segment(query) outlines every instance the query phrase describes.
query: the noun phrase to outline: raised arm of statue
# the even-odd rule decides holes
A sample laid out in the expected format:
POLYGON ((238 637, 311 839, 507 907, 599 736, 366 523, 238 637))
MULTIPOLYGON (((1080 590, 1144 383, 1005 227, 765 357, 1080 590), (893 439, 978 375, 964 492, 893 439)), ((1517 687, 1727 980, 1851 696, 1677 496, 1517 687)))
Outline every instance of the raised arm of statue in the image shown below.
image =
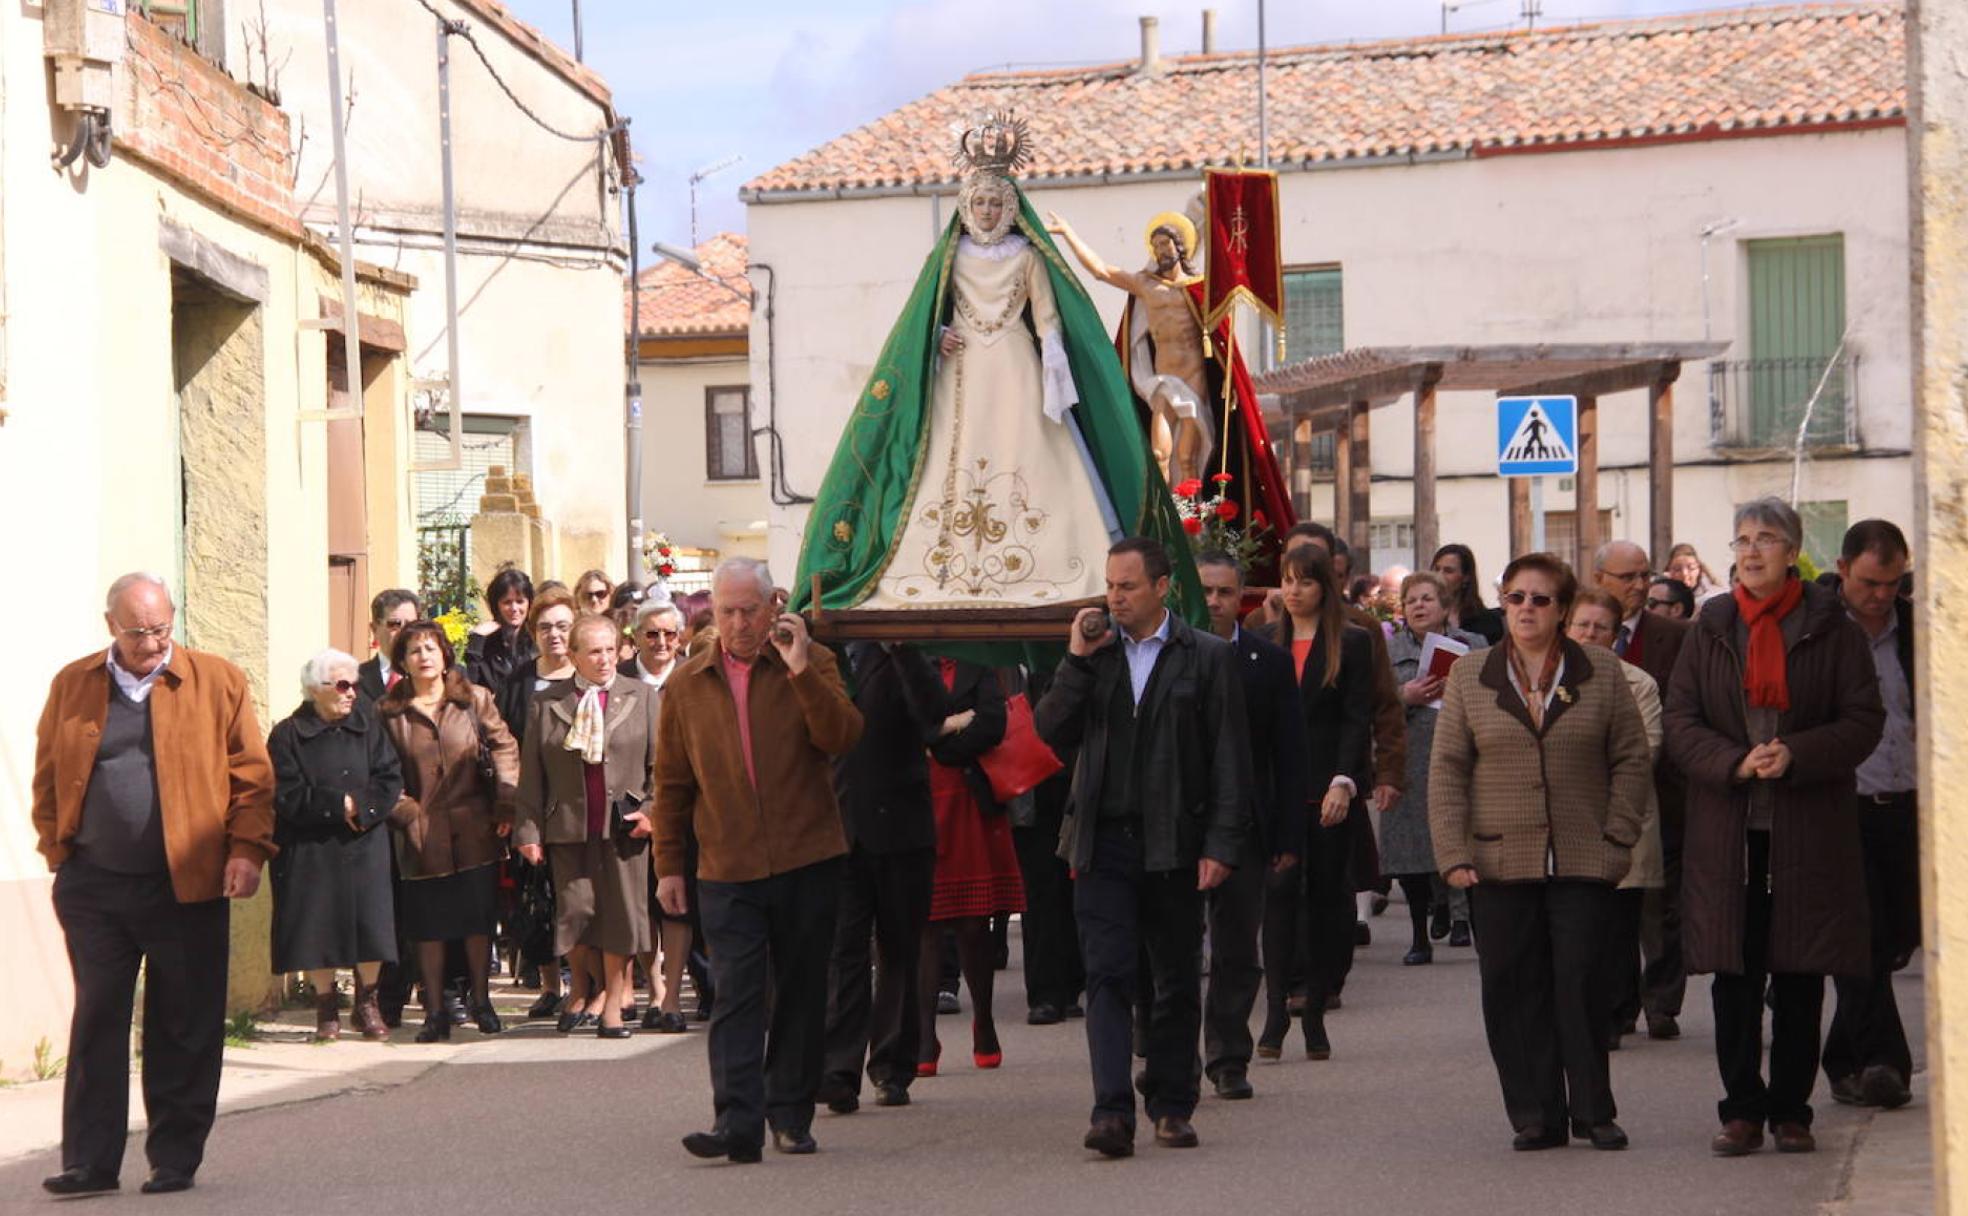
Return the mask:
POLYGON ((1120 270, 1107 264, 1090 248, 1057 212, 1048 212, 1046 216, 1047 231, 1061 237, 1089 274, 1100 281, 1135 295, 1144 295, 1143 276, 1136 273, 1120 270))

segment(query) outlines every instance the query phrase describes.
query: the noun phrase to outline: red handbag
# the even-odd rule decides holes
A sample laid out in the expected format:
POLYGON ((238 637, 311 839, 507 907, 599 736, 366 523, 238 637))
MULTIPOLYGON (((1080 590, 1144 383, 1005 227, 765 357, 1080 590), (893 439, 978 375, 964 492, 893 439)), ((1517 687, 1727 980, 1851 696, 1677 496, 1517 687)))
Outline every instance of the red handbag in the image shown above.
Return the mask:
POLYGON ((1002 804, 1029 791, 1064 768, 1062 761, 1037 734, 1030 705, 1024 693, 1017 693, 1006 698, 1006 732, 1000 743, 979 758, 978 764, 989 780, 994 797, 1002 804))

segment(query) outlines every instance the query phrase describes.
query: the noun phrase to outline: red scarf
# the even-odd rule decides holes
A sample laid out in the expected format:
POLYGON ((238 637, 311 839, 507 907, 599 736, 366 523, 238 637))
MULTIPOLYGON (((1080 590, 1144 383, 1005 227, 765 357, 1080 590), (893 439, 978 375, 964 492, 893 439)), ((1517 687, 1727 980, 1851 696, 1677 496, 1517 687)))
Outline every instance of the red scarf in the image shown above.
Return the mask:
POLYGON ((1744 686, 1749 704, 1786 711, 1790 705, 1787 680, 1787 659, 1781 623, 1801 602, 1804 592, 1800 577, 1790 574, 1782 591, 1765 599, 1755 599, 1741 583, 1733 591, 1735 602, 1748 628, 1749 643, 1744 672, 1744 686))

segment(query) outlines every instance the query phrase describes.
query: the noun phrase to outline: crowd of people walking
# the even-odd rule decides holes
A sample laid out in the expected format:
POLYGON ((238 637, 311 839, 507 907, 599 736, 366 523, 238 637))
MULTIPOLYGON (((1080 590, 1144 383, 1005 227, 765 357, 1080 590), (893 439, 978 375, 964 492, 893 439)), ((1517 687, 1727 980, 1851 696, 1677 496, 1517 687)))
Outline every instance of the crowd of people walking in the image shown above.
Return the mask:
POLYGON ((1484 1023, 1514 1148, 1625 1147, 1608 1059, 1628 1034, 1677 1039, 1688 975, 1710 973, 1720 1091, 1715 1155, 1809 1151, 1816 1074, 1838 1101, 1891 1109, 1909 1101, 1912 1063, 1891 980, 1919 945, 1913 638, 1906 538, 1884 520, 1851 527, 1834 571, 1804 579, 1800 517, 1780 500, 1737 509, 1726 586, 1684 545, 1657 568, 1638 544, 1609 542, 1582 571, 1547 553, 1512 559, 1490 606, 1470 547, 1445 545, 1423 570, 1363 579, 1330 529, 1303 523, 1286 535, 1277 590, 1257 594, 1230 553, 1196 554, 1209 619, 1191 622, 1168 608, 1173 558, 1156 540, 1126 538, 1106 553, 1106 602, 1073 620, 1057 664, 991 668, 899 642, 816 643, 760 562, 729 558, 714 571, 706 614, 590 570, 567 587, 503 569, 484 590, 488 621, 460 649, 406 589, 375 596, 368 659, 327 648, 303 667, 299 704, 263 738, 240 670, 175 641, 175 606, 161 578, 127 574, 107 592, 108 647, 61 670, 41 721, 32 806, 77 984, 57 1194, 114 1188, 123 1153, 132 986, 149 959, 144 1062, 151 1192, 191 1186, 215 1114, 231 900, 251 896, 270 861, 273 969, 306 977, 320 1040, 342 1036, 344 972, 354 1033, 381 1040, 419 1004, 418 1043, 506 1030, 489 985, 501 965, 540 990, 525 1018, 605 1039, 683 1032, 705 1017, 714 1122, 683 1141, 690 1155, 740 1162, 815 1151, 814 1110, 909 1105, 911 1087, 948 1067, 936 1013, 958 975, 970 999, 969 1064, 999 1068, 1003 922, 1019 917, 1029 1024, 1084 1018, 1093 1099, 1084 1146, 1109 1158, 1132 1155, 1142 1113, 1158 1146, 1191 1148, 1204 1081, 1220 1100, 1251 1098, 1253 1058, 1341 1059, 1348 1045, 1331 1031, 1372 901, 1399 887, 1408 913, 1407 966, 1473 947, 1484 1023), (1837 1010, 1821 1033, 1825 977, 1834 977, 1837 1010))

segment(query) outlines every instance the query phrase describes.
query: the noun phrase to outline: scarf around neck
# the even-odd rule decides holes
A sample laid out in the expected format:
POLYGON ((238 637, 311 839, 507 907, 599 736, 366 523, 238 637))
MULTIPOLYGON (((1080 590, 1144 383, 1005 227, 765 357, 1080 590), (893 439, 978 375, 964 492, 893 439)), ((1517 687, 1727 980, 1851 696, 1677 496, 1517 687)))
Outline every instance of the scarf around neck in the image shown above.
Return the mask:
POLYGON ((1787 660, 1781 622, 1801 603, 1804 594, 1802 580, 1794 572, 1789 574, 1782 591, 1761 600, 1755 598, 1740 584, 1733 589, 1733 597, 1748 629, 1749 643, 1744 666, 1744 687, 1750 704, 1784 711, 1790 707, 1787 679, 1787 660))
POLYGON ((605 736, 602 698, 605 692, 602 686, 590 682, 576 674, 575 685, 580 694, 573 725, 563 744, 564 750, 579 752, 586 764, 601 764, 605 755, 605 736))

